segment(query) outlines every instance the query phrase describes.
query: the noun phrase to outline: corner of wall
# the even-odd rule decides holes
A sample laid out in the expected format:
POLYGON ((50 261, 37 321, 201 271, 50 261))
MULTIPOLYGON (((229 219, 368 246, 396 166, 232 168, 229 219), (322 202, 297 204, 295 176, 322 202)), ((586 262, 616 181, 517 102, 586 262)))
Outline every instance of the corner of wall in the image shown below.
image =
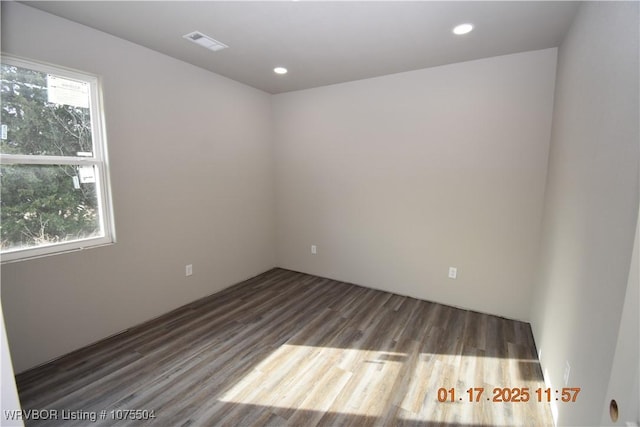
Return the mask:
POLYGON ((532 297, 531 324, 547 386, 554 388, 582 387, 576 403, 553 405, 554 419, 559 425, 601 425, 601 407, 607 403, 605 394, 613 371, 615 347, 620 331, 638 212, 639 105, 638 40, 638 2, 588 2, 581 5, 573 24, 559 50, 548 175, 545 193, 539 264, 532 297))

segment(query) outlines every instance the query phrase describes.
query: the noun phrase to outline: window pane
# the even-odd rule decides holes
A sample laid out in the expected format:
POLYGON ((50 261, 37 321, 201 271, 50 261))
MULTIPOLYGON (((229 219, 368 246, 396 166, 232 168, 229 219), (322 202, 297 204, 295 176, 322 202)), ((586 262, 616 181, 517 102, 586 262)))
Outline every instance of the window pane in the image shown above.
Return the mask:
POLYGON ((5 64, 1 65, 2 84, 1 89, 2 107, 1 114, 2 130, 0 140, 0 153, 7 154, 58 156, 92 156, 93 150, 90 113, 90 83, 5 64))
POLYGON ((55 165, 4 165, 0 168, 1 174, 0 209, 1 251, 60 243, 87 238, 104 236, 99 215, 99 199, 96 192, 97 170, 96 166, 55 165))

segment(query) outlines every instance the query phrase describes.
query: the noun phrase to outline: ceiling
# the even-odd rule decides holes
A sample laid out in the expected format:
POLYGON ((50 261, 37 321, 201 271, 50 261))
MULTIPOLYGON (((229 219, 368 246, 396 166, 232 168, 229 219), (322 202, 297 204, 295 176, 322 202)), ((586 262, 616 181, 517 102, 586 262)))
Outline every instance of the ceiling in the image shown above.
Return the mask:
POLYGON ((103 31, 273 94, 494 56, 559 46, 575 15, 579 2, 482 2, 408 2, 392 1, 370 2, 326 2, 296 1, 262 2, 164 1, 24 1, 28 5, 103 31), (227 45, 228 49, 212 52, 181 37, 196 30, 202 32, 227 45), (457 37, 451 31, 454 26, 466 22, 474 23, 474 32, 457 37), (289 74, 279 76, 272 71, 275 66, 287 67, 289 74))

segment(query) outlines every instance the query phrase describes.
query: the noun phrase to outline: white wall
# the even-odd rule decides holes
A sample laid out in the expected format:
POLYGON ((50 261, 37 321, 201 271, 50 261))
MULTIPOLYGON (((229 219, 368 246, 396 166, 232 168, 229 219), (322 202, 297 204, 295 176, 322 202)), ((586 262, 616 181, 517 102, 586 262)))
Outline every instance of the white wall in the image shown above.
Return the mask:
POLYGON ((528 319, 531 287, 538 250, 554 90, 556 48, 479 60, 278 95, 273 97, 275 128, 278 266, 351 282, 388 291, 519 319, 528 319), (454 281, 447 278, 448 266, 458 266, 458 279, 454 281), (318 255, 310 255, 310 244, 318 245, 318 255))
POLYGON ((2 299, 8 335, 16 371, 21 371, 103 338, 264 271, 275 265, 274 238, 274 202, 270 95, 123 40, 13 2, 2 2, 2 51, 94 73, 103 77, 103 83, 117 238, 116 245, 2 266, 2 299), (183 276, 186 263, 193 263, 193 277, 183 276))
POLYGON ((625 426, 627 422, 634 422, 640 424, 640 324, 640 216, 636 228, 635 241, 632 255, 631 264, 616 347, 609 384, 604 405, 601 425, 614 425, 625 426), (609 403, 614 399, 618 405, 619 415, 617 422, 613 422, 610 416, 609 403))
POLYGON ((0 308, 0 376, 1 380, 0 401, 0 425, 7 427, 19 427, 25 425, 20 417, 15 417, 15 411, 20 411, 21 409, 14 377, 14 372, 8 345, 5 328, 4 319, 1 305, 0 308))
MULTIPOLYGON (((533 299, 532 324, 547 382, 554 388, 563 387, 565 360, 571 365, 569 385, 583 389, 576 403, 556 405, 558 425, 599 425, 604 404, 609 405, 606 396, 626 290, 638 211, 639 105, 638 43, 639 37, 638 2, 587 2, 582 5, 566 38, 559 49, 554 113, 539 270, 533 299)), ((634 366, 625 367, 628 376, 637 372, 637 358, 634 366)))

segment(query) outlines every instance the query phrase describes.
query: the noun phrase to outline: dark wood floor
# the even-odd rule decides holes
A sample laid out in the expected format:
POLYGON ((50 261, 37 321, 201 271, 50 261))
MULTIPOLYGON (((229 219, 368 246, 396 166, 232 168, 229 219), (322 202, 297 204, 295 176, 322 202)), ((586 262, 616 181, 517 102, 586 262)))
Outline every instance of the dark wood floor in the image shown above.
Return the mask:
POLYGON ((549 405, 538 401, 501 403, 493 401, 493 388, 529 388, 533 397, 536 388, 544 387, 529 324, 523 323, 276 268, 261 275, 41 367, 18 375, 17 381, 23 409, 56 409, 59 417, 89 417, 93 411, 99 416, 96 424, 85 419, 31 422, 26 425, 140 425, 153 424, 161 426, 216 425, 242 426, 247 425, 435 425, 534 426, 553 425, 549 405), (146 421, 113 420, 129 410, 154 411, 155 419, 146 421), (485 389, 480 402, 470 402, 466 390, 473 387, 485 389), (454 401, 438 402, 438 389, 455 389, 454 401))

